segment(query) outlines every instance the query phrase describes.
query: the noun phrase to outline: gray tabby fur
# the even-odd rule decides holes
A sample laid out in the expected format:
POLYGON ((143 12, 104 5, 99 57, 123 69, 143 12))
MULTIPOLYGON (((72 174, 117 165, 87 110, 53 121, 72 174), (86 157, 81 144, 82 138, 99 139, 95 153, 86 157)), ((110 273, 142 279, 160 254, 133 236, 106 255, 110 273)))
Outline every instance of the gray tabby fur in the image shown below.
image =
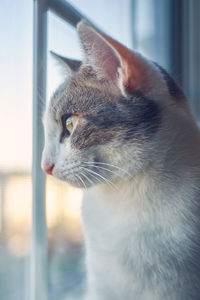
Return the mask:
POLYGON ((127 92, 127 86, 123 86, 123 62, 119 53, 101 34, 82 21, 77 27, 85 58, 79 70, 76 68, 54 94, 44 116, 45 132, 45 145, 42 164, 55 164, 52 175, 82 189, 86 187, 83 204, 83 225, 85 237, 87 274, 88 278, 85 300, 200 300, 200 152, 200 135, 189 109, 184 95, 178 90, 172 90, 161 68, 133 51, 134 56, 145 69, 144 77, 139 77, 141 87, 131 93, 127 92), (64 114, 70 115, 75 114, 79 116, 72 134, 61 143, 60 138, 63 129, 60 120, 64 114))

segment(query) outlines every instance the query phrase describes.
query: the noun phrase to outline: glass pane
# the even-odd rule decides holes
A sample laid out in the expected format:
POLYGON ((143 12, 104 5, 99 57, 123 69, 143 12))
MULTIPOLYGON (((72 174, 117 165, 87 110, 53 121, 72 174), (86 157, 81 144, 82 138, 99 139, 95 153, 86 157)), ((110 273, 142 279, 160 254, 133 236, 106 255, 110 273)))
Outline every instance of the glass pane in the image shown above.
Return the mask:
POLYGON ((169 9, 170 1, 148 0, 135 0, 135 11, 132 11, 132 17, 134 20, 134 28, 135 40, 136 44, 135 46, 139 51, 152 60, 158 62, 162 66, 169 70, 170 68, 170 55, 169 32, 169 26, 168 13, 169 9))
POLYGON ((31 216, 31 179, 30 175, 31 165, 31 143, 32 133, 31 129, 32 119, 32 25, 32 5, 31 1, 22 0, 22 1, 0 1, 0 66, 0 134, 1 138, 0 159, 0 299, 5 300, 19 300, 27 299, 29 282, 29 263, 31 216))
POLYGON ((81 59, 81 52, 77 35, 75 29, 70 25, 65 22, 50 12, 48 15, 48 47, 49 51, 48 56, 48 82, 47 86, 48 92, 48 100, 55 89, 64 79, 64 73, 62 68, 59 63, 55 60, 49 52, 52 51, 63 56, 68 56, 66 57, 77 59, 81 59))
POLYGON ((152 60, 157 62, 169 71, 171 67, 170 64, 170 40, 169 31, 170 27, 168 17, 169 17, 170 1, 168 0, 164 1, 154 0, 134 0, 134 10, 132 10, 133 28, 134 39, 135 43, 134 47, 140 52, 152 60))
POLYGON ((110 35, 114 38, 118 40, 122 43, 126 45, 127 47, 132 48, 131 25, 131 13, 130 15, 131 7, 131 0, 103 0, 99 1, 87 0, 82 1, 78 0, 71 0, 67 2, 70 2, 75 7, 96 25, 106 33, 110 35))

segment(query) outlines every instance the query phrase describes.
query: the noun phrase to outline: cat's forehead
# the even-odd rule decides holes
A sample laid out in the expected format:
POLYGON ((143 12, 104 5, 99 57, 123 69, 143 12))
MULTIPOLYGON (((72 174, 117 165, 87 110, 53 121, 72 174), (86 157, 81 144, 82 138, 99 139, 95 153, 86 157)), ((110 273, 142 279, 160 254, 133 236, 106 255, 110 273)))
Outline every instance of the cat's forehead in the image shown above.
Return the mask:
POLYGON ((96 109, 100 106, 113 98, 109 93, 106 93, 103 83, 99 83, 92 80, 86 78, 80 74, 78 74, 73 77, 65 81, 56 91, 51 99, 49 108, 55 119, 59 119, 63 114, 83 114, 96 109))

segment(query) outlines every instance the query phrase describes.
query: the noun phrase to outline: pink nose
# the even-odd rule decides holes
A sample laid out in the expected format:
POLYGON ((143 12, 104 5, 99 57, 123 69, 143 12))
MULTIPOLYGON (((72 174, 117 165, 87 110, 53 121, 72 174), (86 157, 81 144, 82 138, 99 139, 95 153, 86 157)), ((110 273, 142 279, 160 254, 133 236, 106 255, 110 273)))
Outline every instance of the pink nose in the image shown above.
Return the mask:
POLYGON ((53 167, 54 169, 54 164, 50 166, 44 166, 42 167, 44 172, 50 175, 52 175, 53 167))

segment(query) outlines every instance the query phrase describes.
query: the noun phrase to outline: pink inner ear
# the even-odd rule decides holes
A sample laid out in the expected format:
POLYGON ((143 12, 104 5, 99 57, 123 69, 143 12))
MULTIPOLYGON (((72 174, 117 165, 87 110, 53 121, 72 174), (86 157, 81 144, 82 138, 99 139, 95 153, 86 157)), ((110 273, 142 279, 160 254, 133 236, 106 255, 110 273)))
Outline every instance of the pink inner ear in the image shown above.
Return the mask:
POLYGON ((105 39, 102 35, 91 27, 83 23, 78 26, 79 34, 86 56, 86 62, 94 68, 97 72, 100 77, 104 77, 113 81, 117 81, 116 80, 118 74, 118 70, 121 66, 120 58, 118 54, 115 50, 105 39))
POLYGON ((130 93, 136 90, 137 89, 141 89, 146 88, 148 84, 147 79, 148 81, 148 69, 149 67, 139 54, 132 53, 131 51, 119 43, 107 36, 101 33, 100 33, 107 42, 116 50, 119 55, 121 63, 121 72, 123 85, 125 90, 130 93))
POLYGON ((97 31, 86 23, 82 22, 78 24, 78 31, 85 55, 85 62, 95 70, 99 78, 104 78, 108 80, 109 86, 112 86, 114 92, 117 93, 121 92, 122 94, 131 93, 136 90, 141 90, 144 94, 150 92, 154 86, 162 85, 160 74, 155 66, 149 61, 136 52, 133 52, 116 41, 100 32, 97 31))

